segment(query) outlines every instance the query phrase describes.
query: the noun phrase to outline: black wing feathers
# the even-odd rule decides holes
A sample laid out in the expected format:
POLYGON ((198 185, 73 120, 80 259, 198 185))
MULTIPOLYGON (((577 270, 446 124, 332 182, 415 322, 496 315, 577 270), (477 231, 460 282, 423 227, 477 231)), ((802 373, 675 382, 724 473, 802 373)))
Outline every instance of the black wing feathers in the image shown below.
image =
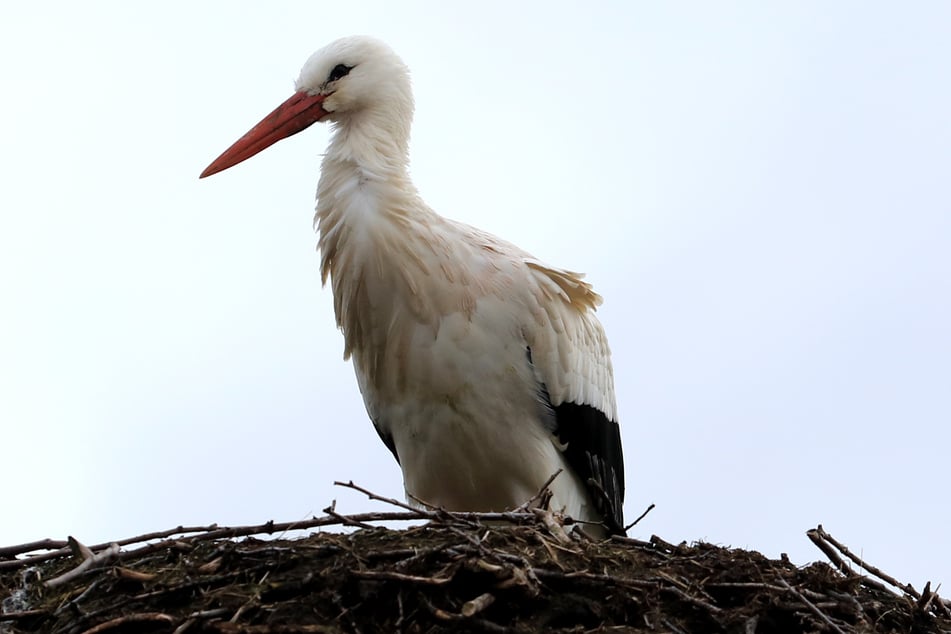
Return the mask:
MULTIPOLYGON (((624 472, 619 423, 609 420, 603 412, 590 405, 567 402, 556 405, 552 404, 549 392, 543 381, 539 381, 539 398, 551 408, 554 415, 549 428, 557 435, 561 444, 566 445, 564 453, 567 462, 587 486, 598 511, 604 518, 609 532, 613 534, 624 534, 623 511, 624 487, 624 472)), ((533 365, 531 348, 526 348, 528 363, 533 365)))
POLYGON ((564 452, 567 462, 587 485, 597 509, 603 516, 609 532, 613 534, 623 534, 624 469, 619 427, 618 423, 608 420, 604 413, 592 406, 574 403, 563 403, 553 407, 557 423, 557 434, 561 443, 568 445, 564 452))
POLYGON ((396 449, 395 443, 391 433, 385 430, 382 425, 378 424, 376 420, 371 419, 373 423, 374 428, 383 442, 393 455, 399 465, 400 463, 400 459, 396 449))

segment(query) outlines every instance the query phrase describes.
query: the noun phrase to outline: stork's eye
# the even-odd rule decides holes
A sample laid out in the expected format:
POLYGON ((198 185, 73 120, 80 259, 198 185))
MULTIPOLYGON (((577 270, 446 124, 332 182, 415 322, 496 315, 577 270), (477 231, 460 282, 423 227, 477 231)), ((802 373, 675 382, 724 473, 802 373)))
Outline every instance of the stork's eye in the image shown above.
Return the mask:
POLYGON ((328 83, 339 79, 347 75, 351 71, 353 67, 347 66, 343 64, 337 64, 331 71, 328 77, 328 83))

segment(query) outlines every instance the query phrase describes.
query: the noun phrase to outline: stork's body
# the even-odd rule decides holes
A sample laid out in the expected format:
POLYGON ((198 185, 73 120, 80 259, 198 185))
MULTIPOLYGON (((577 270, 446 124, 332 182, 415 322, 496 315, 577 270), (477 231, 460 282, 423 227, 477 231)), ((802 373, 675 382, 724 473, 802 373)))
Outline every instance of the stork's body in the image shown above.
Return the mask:
POLYGON ((552 483, 552 506, 580 520, 604 524, 612 533, 622 530, 623 466, 608 345, 593 311, 601 299, 576 274, 547 267, 513 245, 471 227, 445 219, 426 206, 408 177, 408 140, 413 107, 407 69, 388 47, 367 37, 339 39, 310 58, 297 81, 297 93, 214 162, 202 176, 224 169, 319 120, 331 120, 337 126, 322 165, 316 216, 323 280, 331 279, 337 321, 345 336, 345 356, 351 357, 370 418, 401 466, 408 496, 452 510, 499 511, 514 508, 529 500, 557 470, 563 471, 552 483))

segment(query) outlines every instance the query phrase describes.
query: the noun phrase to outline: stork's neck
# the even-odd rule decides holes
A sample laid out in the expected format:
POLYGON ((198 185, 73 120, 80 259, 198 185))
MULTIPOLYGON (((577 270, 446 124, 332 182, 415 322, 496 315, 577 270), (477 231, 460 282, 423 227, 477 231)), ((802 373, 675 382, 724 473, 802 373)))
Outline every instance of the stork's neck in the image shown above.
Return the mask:
POLYGON ((382 110, 366 109, 335 122, 335 127, 324 162, 324 169, 334 163, 351 163, 366 172, 381 176, 387 175, 405 177, 407 172, 410 125, 412 115, 411 111, 401 112, 399 108, 382 110))
POLYGON ((374 381, 382 348, 381 337, 405 302, 402 298, 413 298, 417 280, 428 277, 428 266, 417 254, 421 249, 421 236, 442 220, 421 201, 408 175, 407 154, 408 136, 379 125, 355 125, 355 121, 339 123, 322 164, 315 221, 319 236, 322 280, 331 279, 336 319, 345 336, 345 356, 354 355, 355 363, 374 381))
POLYGON ((417 274, 406 269, 416 237, 440 219, 421 200, 408 174, 408 124, 401 124, 402 118, 377 116, 365 111, 359 115, 339 121, 322 164, 315 221, 318 230, 323 280, 331 277, 338 319, 346 334, 350 326, 342 317, 340 307, 350 302, 342 297, 369 284, 387 285, 397 269, 410 276, 417 274))
POLYGON ((397 213, 425 209, 408 174, 408 151, 409 123, 402 123, 403 118, 368 110, 335 121, 333 135, 322 163, 317 195, 318 200, 316 220, 323 250, 325 241, 334 237, 330 233, 339 225, 347 225, 348 232, 384 226, 397 213))

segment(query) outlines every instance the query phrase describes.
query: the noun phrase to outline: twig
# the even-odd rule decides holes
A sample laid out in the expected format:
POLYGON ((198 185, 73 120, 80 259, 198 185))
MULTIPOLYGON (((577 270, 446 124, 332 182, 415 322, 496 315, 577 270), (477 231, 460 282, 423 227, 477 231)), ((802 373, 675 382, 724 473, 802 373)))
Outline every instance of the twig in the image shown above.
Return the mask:
POLYGON ((80 542, 72 536, 68 536, 67 541, 68 547, 76 558, 88 559, 94 556, 94 551, 80 542))
POLYGON ((404 509, 422 514, 428 517, 431 513, 423 509, 411 505, 396 499, 378 495, 356 484, 351 480, 347 482, 335 481, 333 485, 352 489, 367 495, 370 500, 381 501, 404 509))
POLYGON ((662 549, 671 553, 675 553, 678 549, 680 547, 664 540, 656 535, 651 535, 650 539, 650 543, 656 547, 654 548, 662 549))
POLYGON ((495 601, 495 597, 493 594, 486 592, 471 600, 464 603, 460 611, 463 616, 469 618, 488 607, 490 605, 495 601))
MULTIPOLYGON (((657 588, 657 582, 640 579, 623 578, 612 575, 595 573, 584 571, 565 572, 530 566, 526 565, 526 569, 539 579, 551 579, 563 581, 578 579, 620 587, 641 589, 646 588, 657 588)), ((501 559, 508 559, 506 556, 501 559)))
POLYGON ((661 623, 671 629, 674 634, 688 634, 684 630, 676 626, 667 619, 664 618, 660 620, 661 623))
POLYGON ((187 616, 185 620, 171 634, 182 634, 198 621, 208 619, 221 617, 229 613, 231 609, 225 608, 216 608, 212 609, 195 612, 187 616))
MULTIPOLYGON (((413 494, 407 492, 407 496, 411 501, 416 503, 417 507, 413 507, 432 511, 437 513, 445 510, 440 507, 420 498, 413 494)), ((390 497, 388 500, 392 500, 390 497)))
MULTIPOLYGON (((535 495, 534 495, 525 502, 517 507, 514 511, 519 512, 528 511, 535 503, 545 498, 546 494, 550 493, 549 488, 554 481, 563 471, 563 469, 559 468, 548 478, 535 495)), ((548 499, 544 504, 540 506, 543 508, 547 508, 548 499)))
POLYGON ((58 616, 69 609, 74 609, 78 611, 78 605, 90 595, 99 585, 102 581, 101 578, 93 581, 84 591, 74 598, 58 607, 54 612, 54 616, 58 616))
POLYGON ((421 584, 426 585, 442 585, 451 581, 452 577, 425 577, 400 573, 394 571, 378 570, 354 570, 350 573, 360 578, 386 580, 391 580, 421 584))
POLYGON ((821 539, 830 543, 844 555, 855 563, 875 576, 896 588, 901 590, 916 599, 920 599, 921 594, 915 590, 911 584, 902 584, 893 577, 885 573, 878 568, 867 563, 849 550, 847 547, 839 542, 823 529, 821 524, 814 530, 821 539))
POLYGON ((652 555, 669 559, 672 554, 660 549, 657 544, 651 542, 619 535, 611 535, 610 541, 626 544, 638 549, 649 553, 652 555))
POLYGON ((781 577, 777 577, 778 582, 790 592, 796 596, 808 609, 830 627, 838 634, 845 634, 845 632, 832 621, 830 617, 820 610, 816 605, 809 601, 806 597, 787 582, 781 577))
MULTIPOLYGON (((7 547, 0 549, 8 554, 23 554, 37 550, 52 548, 56 550, 22 559, 17 559, 9 561, 0 561, 0 570, 7 568, 17 568, 38 562, 56 558, 70 554, 69 541, 46 539, 30 543, 7 547)), ((181 525, 175 528, 141 535, 116 541, 92 545, 89 549, 96 551, 107 548, 113 543, 123 546, 140 543, 155 539, 164 539, 176 534, 203 533, 217 529, 217 524, 206 526, 185 527, 181 525)))
MULTIPOLYGON (((371 499, 391 504, 405 510, 398 512, 374 512, 346 515, 337 513, 308 520, 279 523, 271 521, 258 525, 223 527, 216 524, 196 527, 179 527, 169 530, 150 533, 113 542, 121 547, 156 539, 162 540, 136 548, 122 551, 116 557, 120 561, 184 544, 221 539, 231 539, 253 535, 283 533, 290 531, 354 523, 421 520, 457 522, 461 524, 507 522, 516 524, 538 522, 533 513, 512 511, 492 513, 435 511, 414 507, 398 500, 377 495, 353 483, 338 482, 334 484, 364 493, 371 499), (190 533, 174 539, 169 537, 190 533)), ((0 561, 0 571, 7 569, 16 569, 68 555, 72 552, 66 545, 59 549, 18 559, 0 561)), ((44 547, 66 543, 43 540, 33 543, 44 547)), ((110 547, 112 543, 92 545, 90 550, 97 551, 110 547)), ((8 548, 9 552, 24 553, 25 544, 8 548)))
POLYGON ((468 619, 464 615, 448 612, 437 607, 425 596, 420 594, 419 599, 426 609, 436 618, 443 621, 457 621, 466 620, 467 624, 471 625, 486 632, 493 632, 501 634, 506 634, 515 630, 484 619, 468 619))
POLYGON ((806 532, 807 537, 818 547, 835 566, 839 571, 848 576, 851 576, 855 574, 851 567, 845 563, 835 550, 822 537, 821 526, 817 529, 811 529, 806 532))
POLYGON ((133 603, 146 601, 190 590, 194 588, 205 588, 226 583, 258 570, 267 568, 269 566, 253 566, 229 573, 210 577, 203 577, 195 579, 176 585, 165 587, 131 596, 127 595, 117 601, 81 615, 78 619, 77 624, 112 613, 121 608, 133 603))
POLYGON ((552 511, 538 508, 533 508, 532 510, 536 517, 538 517, 551 535, 557 541, 563 545, 567 545, 571 544, 571 539, 568 535, 563 526, 552 511))
POLYGON ((650 511, 654 509, 656 505, 652 502, 635 520, 623 528, 625 533, 630 529, 639 523, 650 511))
MULTIPOLYGON (((133 624, 156 623, 165 623, 170 625, 175 622, 174 618, 167 614, 156 612, 133 614, 115 618, 95 626, 84 631, 83 634, 97 634, 111 629, 123 627, 133 624)), ((129 629, 139 629, 137 627, 129 629)))
MULTIPOLYGON (((178 544, 227 538, 233 538, 264 534, 282 533, 292 530, 306 530, 312 528, 342 524, 339 519, 331 517, 320 517, 309 520, 278 523, 271 521, 259 525, 228 527, 213 525, 204 528, 202 533, 198 528, 184 529, 184 532, 195 532, 196 534, 155 542, 139 548, 124 551, 118 555, 120 560, 165 549, 178 544)), ((417 510, 406 512, 376 512, 348 515, 348 519, 355 521, 403 521, 429 519, 428 515, 417 510)), ((68 555, 72 552, 67 547, 25 558, 6 561, 0 561, 0 570, 20 568, 68 555)), ((183 532, 178 528, 114 542, 120 546, 138 543, 162 535, 171 536, 183 532)), ((90 547, 94 550, 109 547, 110 543, 90 547)), ((523 522, 525 518, 517 518, 523 522)))
POLYGON ((932 602, 937 595, 936 591, 934 592, 931 591, 931 582, 927 581, 924 587, 921 595, 916 602, 917 608, 923 612, 927 612, 932 602))
POLYGON ((779 586, 762 582, 708 582, 704 584, 706 588, 731 588, 754 589, 759 589, 775 591, 785 591, 784 587, 779 586))
POLYGON ((697 597, 694 597, 675 585, 671 584, 672 585, 665 585, 660 588, 663 593, 665 591, 676 595, 682 599, 690 603, 703 608, 713 614, 717 614, 723 611, 722 609, 697 597))
MULTIPOLYGON (((119 553, 120 549, 118 545, 114 543, 107 549, 101 552, 94 554, 90 551, 84 560, 75 568, 45 582, 45 586, 49 588, 53 588, 68 582, 80 576, 86 571, 104 564, 116 558, 119 553)), ((84 553, 89 549, 78 549, 84 553)))
POLYGON ((0 547, 0 559, 3 559, 20 554, 38 550, 63 548, 67 546, 67 541, 47 539, 45 539, 12 546, 0 547))
MULTIPOLYGON (((0 612, 0 622, 24 620, 39 616, 45 616, 49 614, 49 611, 45 609, 32 609, 28 610, 9 612, 0 612)), ((4 631, 1 628, 0 632, 4 631)))
POLYGON ((332 505, 324 508, 322 512, 330 516, 338 519, 344 525, 365 529, 372 529, 374 527, 364 522, 352 519, 335 511, 335 500, 332 505))

